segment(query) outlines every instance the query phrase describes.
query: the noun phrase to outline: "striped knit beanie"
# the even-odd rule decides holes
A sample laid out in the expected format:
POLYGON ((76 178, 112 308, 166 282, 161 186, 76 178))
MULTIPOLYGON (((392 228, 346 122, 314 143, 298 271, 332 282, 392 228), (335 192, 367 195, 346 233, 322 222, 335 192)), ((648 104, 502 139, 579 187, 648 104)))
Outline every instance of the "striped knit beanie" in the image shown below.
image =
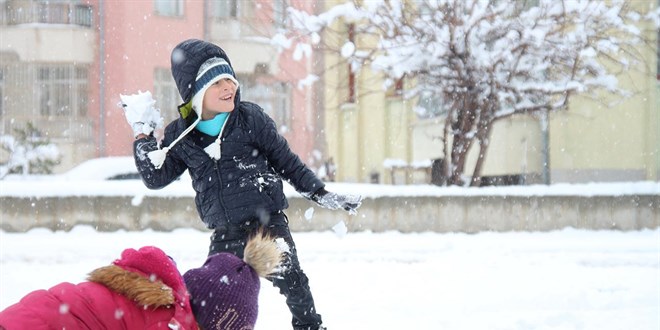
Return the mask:
MULTIPOLYGON (((150 152, 148 155, 153 165, 157 168, 161 167, 168 151, 187 134, 194 129, 197 124, 201 121, 203 101, 206 90, 215 83, 223 79, 229 79, 236 85, 237 90, 239 85, 232 67, 224 58, 218 57, 212 57, 200 65, 195 81, 193 85, 192 108, 197 115, 195 121, 189 126, 168 146, 161 149, 150 152)), ((210 157, 216 160, 220 159, 220 136, 218 136, 218 141, 209 145, 205 150, 210 157)))

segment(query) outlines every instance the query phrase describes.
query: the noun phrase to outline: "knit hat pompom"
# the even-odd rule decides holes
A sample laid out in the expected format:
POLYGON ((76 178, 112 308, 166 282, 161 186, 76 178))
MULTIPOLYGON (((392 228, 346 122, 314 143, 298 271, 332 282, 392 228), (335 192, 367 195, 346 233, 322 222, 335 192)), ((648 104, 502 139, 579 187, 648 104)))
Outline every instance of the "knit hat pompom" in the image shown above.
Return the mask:
POLYGON ((275 242, 271 237, 258 234, 248 241, 244 252, 245 256, 244 261, 229 253, 220 253, 210 256, 202 267, 189 270, 183 277, 191 297, 192 308, 198 323, 203 329, 254 329, 258 313, 258 298, 260 287, 260 276, 264 277, 274 272, 281 263, 282 255, 275 242))

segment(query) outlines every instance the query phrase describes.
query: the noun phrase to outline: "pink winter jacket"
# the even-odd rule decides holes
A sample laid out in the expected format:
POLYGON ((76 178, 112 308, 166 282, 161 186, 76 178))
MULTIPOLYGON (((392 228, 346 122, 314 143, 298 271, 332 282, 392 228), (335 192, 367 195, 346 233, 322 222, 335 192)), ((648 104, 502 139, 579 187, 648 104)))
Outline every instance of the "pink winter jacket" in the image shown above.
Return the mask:
POLYGON ((15 304, 0 312, 0 329, 12 330, 81 329, 99 330, 104 329, 165 329, 196 330, 197 326, 189 302, 189 296, 182 278, 173 261, 161 250, 155 247, 144 247, 138 250, 126 249, 120 258, 111 265, 99 268, 89 274, 88 281, 79 284, 61 283, 47 290, 39 290, 31 292, 15 304))

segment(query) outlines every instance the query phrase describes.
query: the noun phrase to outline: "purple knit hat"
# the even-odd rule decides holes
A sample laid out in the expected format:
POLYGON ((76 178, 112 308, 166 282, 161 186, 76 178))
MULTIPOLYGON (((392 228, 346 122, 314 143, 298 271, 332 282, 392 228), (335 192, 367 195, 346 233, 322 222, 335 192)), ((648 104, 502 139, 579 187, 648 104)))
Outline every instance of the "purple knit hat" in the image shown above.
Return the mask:
POLYGON ((185 283, 192 298, 191 303, 197 322, 204 329, 254 329, 258 313, 258 296, 260 288, 260 280, 256 271, 242 260, 230 253, 219 253, 209 257, 202 267, 187 271, 183 276, 185 283))

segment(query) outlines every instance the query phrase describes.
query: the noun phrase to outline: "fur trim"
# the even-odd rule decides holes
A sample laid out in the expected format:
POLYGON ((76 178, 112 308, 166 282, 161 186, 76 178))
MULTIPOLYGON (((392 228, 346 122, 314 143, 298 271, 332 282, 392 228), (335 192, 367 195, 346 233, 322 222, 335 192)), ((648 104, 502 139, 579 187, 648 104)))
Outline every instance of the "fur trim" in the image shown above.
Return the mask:
POLYGON ((248 241, 244 250, 244 261, 254 269, 259 276, 264 277, 274 273, 282 261, 282 253, 278 248, 277 244, 271 236, 260 231, 248 241))
POLYGON ((128 271, 116 265, 111 265, 99 268, 91 272, 88 276, 88 281, 99 283, 137 303, 142 306, 155 308, 174 304, 175 300, 172 289, 159 280, 153 281, 151 279, 136 273, 128 271))

